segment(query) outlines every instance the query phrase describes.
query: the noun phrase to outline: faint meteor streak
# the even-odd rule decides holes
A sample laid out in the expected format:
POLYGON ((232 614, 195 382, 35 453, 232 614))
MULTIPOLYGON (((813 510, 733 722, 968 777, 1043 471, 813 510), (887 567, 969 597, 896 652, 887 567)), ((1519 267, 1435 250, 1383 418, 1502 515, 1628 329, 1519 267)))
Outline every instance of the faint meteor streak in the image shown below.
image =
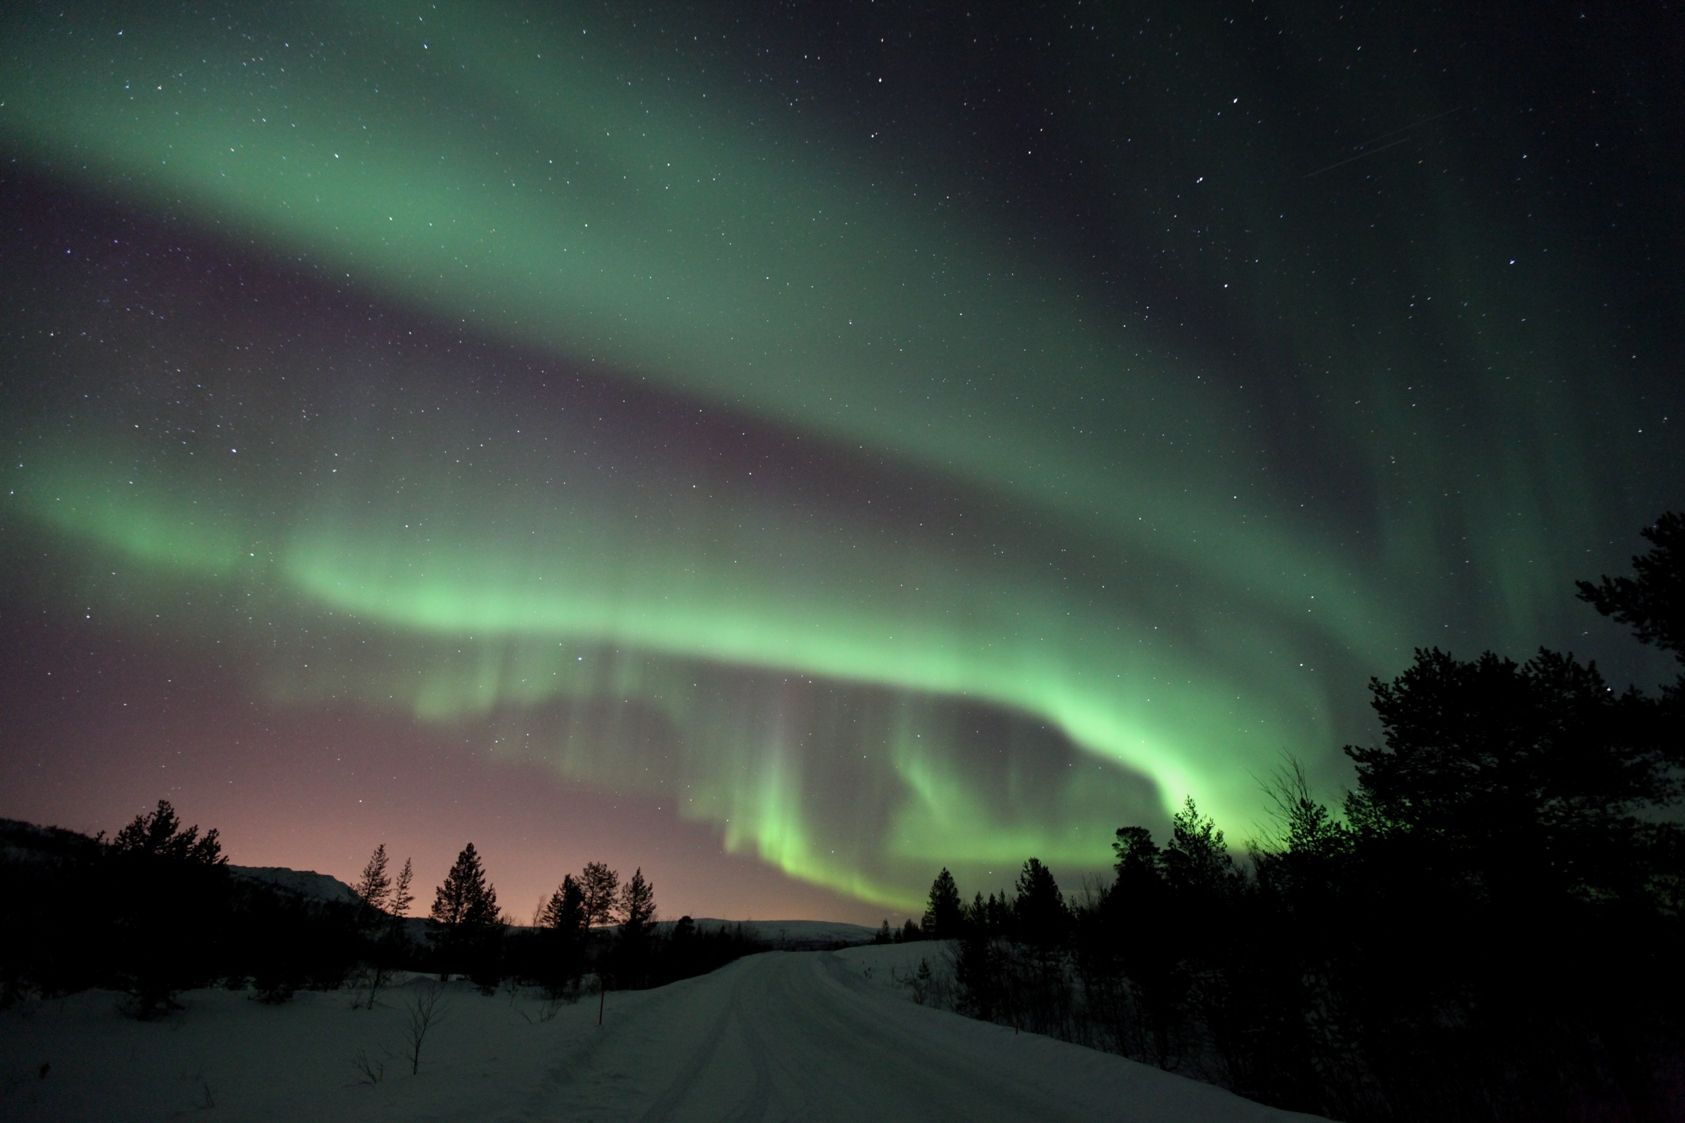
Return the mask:
POLYGON ((1379 135, 1356 146, 1360 150, 1355 154, 1321 167, 1301 177, 1302 181, 1312 178, 1405 143, 1411 138, 1407 134, 1423 126, 1460 111, 1463 107, 1456 107, 1379 135), (1387 143, 1376 145, 1384 139, 1387 143))

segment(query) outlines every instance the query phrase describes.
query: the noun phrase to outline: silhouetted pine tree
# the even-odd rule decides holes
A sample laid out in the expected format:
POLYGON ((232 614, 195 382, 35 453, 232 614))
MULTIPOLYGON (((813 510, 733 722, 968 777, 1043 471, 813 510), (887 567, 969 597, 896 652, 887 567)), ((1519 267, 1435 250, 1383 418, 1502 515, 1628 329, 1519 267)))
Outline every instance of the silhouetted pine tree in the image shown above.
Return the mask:
POLYGON ((1171 915, 1171 891, 1165 875, 1165 857, 1147 828, 1132 825, 1118 828, 1113 844, 1116 878, 1107 900, 1107 916, 1124 970, 1136 989, 1145 1055, 1164 1068, 1174 1067, 1182 1052, 1182 1015, 1186 986, 1177 951, 1178 931, 1161 919, 1171 915))
POLYGON ((1070 994, 1064 971, 1064 952, 1069 934, 1071 917, 1053 873, 1035 857, 1027 859, 1018 878, 1012 909, 1012 919, 1018 945, 1004 949, 1013 953, 1008 964, 1008 1004, 1015 1012, 1014 1022, 1034 1031, 1069 1036, 1070 994))
POLYGON ((138 855, 196 863, 205 866, 224 866, 228 860, 221 853, 218 830, 212 829, 200 837, 197 825, 183 828, 170 802, 161 798, 152 813, 137 816, 117 834, 110 844, 112 852, 121 855, 138 855))
MULTIPOLYGON (((1376 1084, 1415 1114, 1448 1116, 1476 1097, 1508 1117, 1541 1117, 1579 1099, 1610 1118, 1664 1118, 1682 1105, 1662 1106, 1660 1074, 1676 1063, 1685 990, 1674 950, 1685 941, 1680 925, 1681 833, 1676 819, 1685 744, 1679 728, 1680 684, 1658 699, 1610 689, 1594 666, 1545 649, 1522 665, 1488 652, 1470 663, 1432 649, 1417 651, 1412 667, 1390 682, 1370 682, 1384 744, 1347 750, 1359 774, 1346 808, 1356 833, 1348 908, 1363 959, 1354 955, 1341 987, 1364 1027, 1364 1049, 1376 1084), (1544 966, 1526 953, 1544 935, 1572 952, 1544 966), (1411 1081, 1426 1060, 1446 1075, 1430 1087, 1411 1081)), ((1579 583, 1580 599, 1633 628, 1639 639, 1680 656, 1685 579, 1685 521, 1670 513, 1644 533, 1656 548, 1634 560, 1635 576, 1579 583)))
MULTIPOLYGON (((1618 700, 1622 719, 1631 739, 1649 759, 1652 800, 1658 807, 1677 807, 1685 796, 1685 515, 1667 511, 1641 533, 1653 548, 1632 558, 1633 577, 1601 577, 1597 583, 1578 581, 1578 596, 1602 614, 1628 626, 1640 641, 1672 654, 1681 666, 1681 674, 1654 699, 1630 691, 1618 700)), ((1677 815, 1645 816, 1641 830, 1650 859, 1645 877, 1660 909, 1673 916, 1685 915, 1685 839, 1677 815)))
POLYGON ((593 861, 585 865, 579 883, 582 894, 587 926, 611 925, 618 920, 619 894, 619 878, 617 873, 604 862, 593 861))
POLYGON ((542 961, 538 968, 540 980, 554 998, 576 993, 584 967, 584 941, 586 926, 584 898, 578 881, 569 873, 547 902, 540 916, 540 922, 545 929, 542 951, 542 961))
POLYGON ((1675 782, 1662 755, 1644 737, 1634 737, 1627 711, 1593 666, 1544 649, 1523 665, 1488 652, 1470 663, 1437 649, 1418 649, 1412 666, 1391 682, 1371 681, 1372 704, 1382 724, 1383 746, 1345 748, 1357 768, 1358 786, 1346 803, 1351 823, 1372 842, 1371 853, 1403 847, 1402 859, 1428 868, 1443 886, 1475 906, 1505 898, 1565 893, 1588 899, 1639 892, 1630 875, 1643 868, 1645 830, 1639 814, 1672 798, 1675 782), (1524 851, 1537 860, 1515 860, 1524 851))
POLYGON ((1653 548, 1632 558, 1634 577, 1601 577, 1598 582, 1577 581, 1578 598, 1592 605, 1598 612, 1630 627, 1640 641, 1672 653, 1681 663, 1685 663, 1685 516, 1675 512, 1665 512, 1650 526, 1640 532, 1653 548))
POLYGON ((392 887, 388 900, 388 911, 395 918, 405 918, 414 899, 412 890, 413 870, 411 859, 407 856, 405 862, 392 887))
POLYGON ((1162 856, 1167 880, 1181 893, 1206 895, 1219 900, 1233 889, 1237 870, 1227 850, 1223 833, 1209 816, 1201 817, 1193 797, 1188 795, 1182 809, 1173 816, 1171 839, 1162 856))
POLYGON ((944 867, 933 882, 929 894, 923 925, 926 935, 933 939, 949 939, 958 937, 962 932, 964 907, 955 881, 949 870, 944 867))
POLYGON ((1063 895, 1051 871, 1033 856, 1025 862, 1017 882, 1017 894, 1013 906, 1019 939, 1036 948, 1053 948, 1063 943, 1069 921, 1069 913, 1065 906, 1063 895))
POLYGON ((623 888, 619 911, 622 918, 616 946, 616 955, 619 985, 623 987, 643 986, 647 983, 652 953, 653 931, 656 909, 653 888, 642 875, 640 866, 623 888))
POLYGON ((404 953, 406 943, 401 920, 413 900, 411 886, 413 875, 411 860, 407 858, 395 881, 388 872, 388 857, 384 843, 379 843, 371 855, 353 889, 359 903, 357 920, 364 951, 367 990, 359 1005, 372 1010, 379 991, 404 953))
POLYGON ((653 886, 643 877, 640 866, 624 887, 619 908, 623 934, 643 935, 649 932, 656 916, 656 910, 653 886))
POLYGON ((545 927, 578 933, 585 927, 586 921, 584 898, 578 882, 571 874, 567 874, 558 888, 550 897, 540 915, 540 923, 545 927))
POLYGON ((494 887, 487 881, 479 856, 471 842, 460 853, 444 881, 437 889, 430 916, 442 931, 441 951, 445 954, 445 970, 465 971, 484 989, 488 981, 495 988, 498 944, 502 926, 494 887))
POLYGON ((487 926, 496 921, 498 916, 495 887, 488 883, 477 851, 471 842, 461 851, 443 883, 437 887, 435 899, 430 912, 431 919, 447 928, 487 926))
POLYGON ((388 859, 384 843, 379 843, 371 855, 352 890, 365 908, 377 913, 383 913, 387 906, 392 887, 392 881, 388 871, 388 859))
POLYGON ((217 829, 200 834, 197 826, 183 827, 169 801, 160 799, 151 814, 139 815, 119 832, 106 849, 110 878, 112 912, 116 930, 116 952, 127 965, 122 978, 131 998, 131 1012, 145 1019, 173 1008, 176 991, 208 983, 222 973, 223 943, 231 890, 217 829))
MULTIPOLYGON (((1211 967, 1220 950, 1220 942, 1232 933, 1232 926, 1224 922, 1241 887, 1235 864, 1227 850, 1223 833, 1209 816, 1201 815, 1192 796, 1188 795, 1181 810, 1173 815, 1171 837, 1160 858, 1177 920, 1177 953, 1190 982, 1201 981, 1207 989, 1213 984, 1211 967)), ((1201 1000, 1209 1002, 1208 993, 1201 1000)))

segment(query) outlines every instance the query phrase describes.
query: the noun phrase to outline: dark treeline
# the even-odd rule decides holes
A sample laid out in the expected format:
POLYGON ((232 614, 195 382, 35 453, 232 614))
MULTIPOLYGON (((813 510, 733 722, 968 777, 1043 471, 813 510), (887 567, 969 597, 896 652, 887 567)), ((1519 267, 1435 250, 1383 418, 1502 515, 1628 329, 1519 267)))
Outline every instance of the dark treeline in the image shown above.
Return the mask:
POLYGON ((99 986, 126 992, 126 1007, 138 1017, 153 1017, 172 1009, 179 990, 216 984, 251 986, 265 1000, 282 1001, 300 986, 335 987, 345 982, 362 949, 354 909, 286 892, 259 881, 233 876, 222 853, 218 831, 182 825, 169 801, 160 801, 153 812, 136 818, 110 839, 7 822, 0 830, 10 855, 0 865, 0 894, 7 903, 0 920, 0 1005, 31 993, 58 994, 99 986))
MULTIPOLYGON (((644 988, 703 973, 766 946, 741 926, 702 929, 687 915, 664 930, 657 927, 654 889, 638 868, 626 881, 604 862, 588 862, 578 875, 567 874, 527 927, 519 929, 497 910, 494 887, 487 881, 471 843, 461 853, 436 894, 430 918, 435 935, 425 961, 431 969, 464 974, 489 991, 503 979, 541 986, 554 998, 576 999, 588 973, 601 985, 621 989, 644 988)), ((359 895, 378 912, 380 902, 359 888, 359 895)))
POLYGON ((576 999, 586 983, 620 989, 653 986, 708 971, 765 946, 743 926, 701 928, 688 917, 657 927, 654 889, 638 869, 625 882, 603 862, 589 862, 579 875, 568 875, 531 927, 518 927, 497 906, 496 893, 471 842, 464 848, 436 892, 426 921, 406 915, 414 899, 412 864, 392 874, 384 844, 377 846, 347 900, 321 899, 230 869, 217 832, 183 825, 168 800, 108 838, 0 820, 0 901, 0 1007, 31 994, 54 995, 100 986, 123 992, 125 1008, 139 1018, 156 1017, 178 1007, 176 996, 186 989, 217 985, 248 991, 265 1002, 284 1002, 300 989, 347 989, 355 1005, 372 1007, 395 971, 466 976, 488 994, 504 982, 540 986, 559 1002, 576 999))
MULTIPOLYGON (((1116 831, 1112 878, 1066 901, 1050 870, 1030 858, 1012 892, 962 899, 947 869, 933 883, 922 933, 951 940, 956 1003, 965 1013, 1098 1046, 1219 1083, 1267 1103, 1354 1120, 1676 1120, 1685 1117, 1685 860, 1678 814, 1685 774, 1685 675, 1656 695, 1611 690, 1594 666, 1545 650, 1522 665, 1489 653, 1467 663, 1438 650, 1421 650, 1400 677, 1370 683, 1384 743, 1345 748, 1357 771, 1341 815, 1318 800, 1291 759, 1267 785, 1276 810, 1276 837, 1252 844, 1248 862, 1235 862, 1219 827, 1188 799, 1163 840, 1138 825, 1116 831)), ((1580 598, 1685 663, 1685 519, 1669 514, 1644 533, 1654 548, 1635 560, 1635 576, 1580 584, 1580 598)))

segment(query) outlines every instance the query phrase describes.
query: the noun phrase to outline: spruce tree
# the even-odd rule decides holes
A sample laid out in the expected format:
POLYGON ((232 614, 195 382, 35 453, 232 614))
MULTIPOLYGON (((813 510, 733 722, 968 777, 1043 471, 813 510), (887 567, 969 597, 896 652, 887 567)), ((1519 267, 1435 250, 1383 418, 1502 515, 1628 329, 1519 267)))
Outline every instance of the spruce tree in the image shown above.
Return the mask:
POLYGON ((621 925, 616 948, 617 972, 619 985, 625 987, 645 986, 649 979, 655 908, 653 888, 644 878, 640 867, 623 887, 619 907, 621 925))
POLYGON ((498 923, 498 913, 495 888, 487 882, 479 856, 470 841, 459 854, 444 883, 437 887, 430 918, 449 929, 486 928, 498 923))
POLYGON ((948 939, 958 937, 962 932, 964 908, 955 880, 949 870, 944 867, 933 882, 929 894, 923 925, 925 934, 931 939, 948 939))
POLYGON ((472 979, 487 993, 496 988, 498 945, 502 930, 494 887, 487 882, 479 856, 470 842, 459 855, 443 884, 438 887, 431 912, 432 919, 444 928, 443 946, 446 957, 446 970, 466 968, 472 979), (459 965, 454 968, 449 965, 453 960, 459 965))
POLYGON ((625 886, 621 896, 620 911, 623 935, 630 934, 640 936, 648 931, 656 916, 653 888, 644 878, 639 867, 625 886))
POLYGON ((1061 891, 1051 871, 1033 856, 1025 862, 1017 882, 1017 896, 1012 905, 1020 936, 1029 944, 1043 948, 1055 946, 1062 941, 1069 917, 1061 891))
POLYGON ((539 917, 540 924, 544 926, 542 946, 544 950, 538 979, 555 999, 575 994, 584 966, 584 939, 586 927, 584 900, 579 882, 570 873, 549 899, 539 917))
POLYGON ((563 882, 551 896, 540 915, 540 923, 546 927, 575 933, 586 927, 585 901, 579 883, 572 875, 564 875, 563 882))

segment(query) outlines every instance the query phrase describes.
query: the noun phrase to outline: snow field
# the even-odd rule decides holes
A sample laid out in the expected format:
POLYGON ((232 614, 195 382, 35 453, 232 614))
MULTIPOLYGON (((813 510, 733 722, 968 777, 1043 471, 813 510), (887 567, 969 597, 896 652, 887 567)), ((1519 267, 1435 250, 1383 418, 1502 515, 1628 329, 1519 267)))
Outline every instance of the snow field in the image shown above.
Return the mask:
POLYGON ((0 1116, 10 1120, 161 1120, 187 1115, 206 1120, 638 1120, 801 1119, 1252 1121, 1305 1119, 1121 1058, 916 1005, 895 978, 915 970, 920 957, 941 956, 940 944, 852 948, 842 953, 772 952, 743 959, 711 974, 649 991, 609 993, 601 1028, 595 995, 557 1008, 532 991, 483 996, 465 982, 448 984, 422 1046, 419 1074, 411 1075, 407 1053, 413 999, 435 984, 421 977, 384 990, 376 1010, 351 1009, 354 992, 301 992, 287 1005, 267 1006, 238 991, 198 990, 183 995, 184 1010, 158 1022, 140 1023, 120 1014, 114 993, 94 992, 36 1002, 0 1013, 0 1116))

